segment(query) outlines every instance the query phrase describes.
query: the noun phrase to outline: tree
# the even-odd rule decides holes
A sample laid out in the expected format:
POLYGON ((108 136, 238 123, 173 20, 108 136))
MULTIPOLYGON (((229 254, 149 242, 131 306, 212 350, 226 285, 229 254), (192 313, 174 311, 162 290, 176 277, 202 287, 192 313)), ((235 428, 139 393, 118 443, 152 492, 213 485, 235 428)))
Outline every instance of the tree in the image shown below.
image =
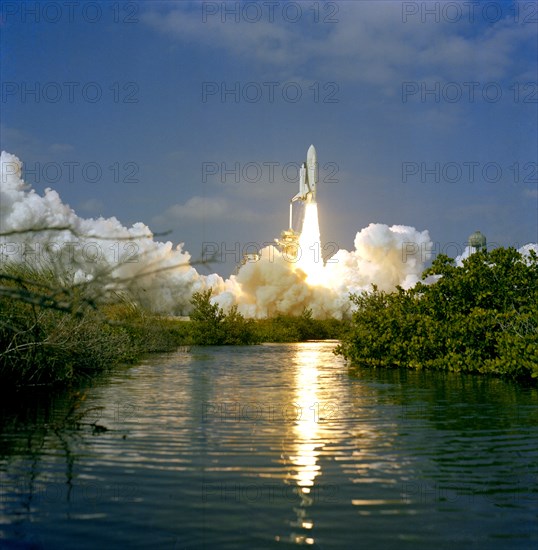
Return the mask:
POLYGON ((193 310, 190 316, 192 324, 192 335, 194 343, 200 345, 241 345, 258 343, 259 339, 256 333, 253 320, 246 320, 238 311, 235 304, 227 315, 217 304, 211 303, 212 289, 206 291, 194 293, 191 302, 193 310))
POLYGON ((192 332, 194 343, 204 345, 218 345, 224 343, 223 323, 226 317, 224 311, 216 304, 211 303, 212 289, 194 293, 191 302, 193 309, 190 315, 192 326, 192 332))

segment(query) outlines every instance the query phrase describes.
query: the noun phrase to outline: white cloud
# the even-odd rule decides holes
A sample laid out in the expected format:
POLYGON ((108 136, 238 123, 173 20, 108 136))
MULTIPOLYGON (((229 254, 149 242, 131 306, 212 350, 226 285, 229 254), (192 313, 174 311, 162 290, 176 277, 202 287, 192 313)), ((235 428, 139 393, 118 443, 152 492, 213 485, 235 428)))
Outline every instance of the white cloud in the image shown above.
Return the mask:
MULTIPOLYGON (((508 16, 493 24, 434 22, 421 23, 419 16, 402 22, 402 7, 400 2, 338 2, 337 23, 313 23, 310 11, 304 7, 301 22, 295 25, 285 21, 277 14, 271 24, 266 13, 257 23, 242 20, 236 23, 231 15, 222 23, 221 12, 202 21, 202 12, 182 3, 174 5, 174 9, 148 12, 145 17, 146 23, 156 29, 181 40, 219 49, 255 62, 260 70, 270 69, 290 78, 320 78, 359 82, 384 87, 406 79, 421 79, 430 74, 437 74, 443 80, 462 79, 480 80, 504 78, 517 69, 517 49, 526 44, 531 47, 536 33, 532 25, 516 25, 508 16)), ((222 10, 221 4, 214 3, 222 10)))
POLYGON ((82 202, 78 205, 78 209, 88 214, 97 215, 102 213, 104 206, 103 202, 97 199, 91 198, 82 202))
POLYGON ((523 191, 524 196, 531 199, 538 200, 538 189, 532 189, 528 188, 523 191))
POLYGON ((203 221, 224 222, 228 221, 253 223, 252 222, 260 222, 263 217, 260 213, 249 209, 222 197, 207 197, 195 196, 182 203, 174 204, 161 214, 153 218, 153 223, 163 225, 172 223, 175 225, 182 222, 199 222, 203 221))
POLYGON ((55 143, 51 145, 50 144, 49 148, 51 152, 57 153, 61 153, 70 152, 74 150, 74 146, 70 144, 60 143, 55 143))

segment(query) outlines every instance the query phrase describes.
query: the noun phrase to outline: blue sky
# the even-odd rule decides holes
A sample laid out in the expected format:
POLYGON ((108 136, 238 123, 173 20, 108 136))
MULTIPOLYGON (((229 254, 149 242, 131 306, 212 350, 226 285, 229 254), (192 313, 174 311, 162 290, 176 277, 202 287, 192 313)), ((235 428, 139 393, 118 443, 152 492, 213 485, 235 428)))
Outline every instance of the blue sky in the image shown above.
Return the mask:
MULTIPOLYGON (((27 181, 40 191, 52 186, 81 216, 115 216, 126 225, 142 220, 156 232, 172 230, 166 239, 183 243, 194 258, 201 257, 203 242, 216 242, 232 251, 248 242, 270 242, 287 225, 288 201, 296 192, 296 165, 305 159, 307 147, 314 142, 320 165, 319 206, 322 240, 350 250, 357 231, 373 222, 410 225, 428 232, 441 251, 453 243, 464 244, 469 234, 478 228, 494 243, 517 246, 538 241, 538 67, 537 2, 369 2, 81 2, 70 8, 63 2, 44 2, 33 13, 33 2, 3 2, 1 33, 1 147, 23 159, 27 181)), ((212 269, 227 276, 236 262, 232 252, 212 269)))

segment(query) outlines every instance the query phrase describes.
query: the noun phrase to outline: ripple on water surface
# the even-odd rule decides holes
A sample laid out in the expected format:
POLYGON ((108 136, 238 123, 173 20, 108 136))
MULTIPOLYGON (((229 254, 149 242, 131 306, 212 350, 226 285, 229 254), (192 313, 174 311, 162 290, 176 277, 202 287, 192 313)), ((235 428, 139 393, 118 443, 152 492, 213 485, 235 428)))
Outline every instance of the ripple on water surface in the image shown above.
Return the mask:
POLYGON ((538 542, 536 517, 538 461, 538 398, 536 390, 478 377, 394 371, 363 371, 358 378, 349 378, 343 360, 332 353, 334 343, 315 342, 300 344, 207 348, 154 356, 137 365, 103 377, 87 388, 55 395, 33 395, 4 402, 0 438, 0 545, 52 548, 262 548, 307 545, 320 548, 494 548, 530 548, 538 542))

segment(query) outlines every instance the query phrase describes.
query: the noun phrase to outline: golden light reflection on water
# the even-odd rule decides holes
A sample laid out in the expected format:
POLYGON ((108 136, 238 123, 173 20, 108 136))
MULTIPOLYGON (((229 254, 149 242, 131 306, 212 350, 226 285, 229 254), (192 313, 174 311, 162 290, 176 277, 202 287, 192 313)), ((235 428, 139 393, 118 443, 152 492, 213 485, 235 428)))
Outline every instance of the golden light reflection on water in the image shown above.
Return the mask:
POLYGON ((292 529, 301 529, 302 533, 292 532, 287 539, 291 543, 312 545, 316 541, 308 533, 314 526, 314 520, 308 516, 308 508, 313 504, 316 478, 321 475, 321 468, 318 462, 320 454, 327 441, 323 438, 323 426, 320 420, 320 411, 323 407, 319 376, 319 366, 321 358, 321 350, 318 344, 304 344, 298 347, 294 358, 293 401, 296 412, 296 418, 291 424, 290 436, 291 440, 284 455, 289 468, 287 482, 296 485, 296 492, 300 499, 299 506, 293 508, 297 518, 290 522, 292 529))
POLYGON ((295 465, 296 474, 290 476, 297 484, 303 494, 308 494, 314 485, 314 480, 320 473, 319 465, 317 465, 317 458, 323 443, 318 440, 319 430, 319 403, 318 372, 319 350, 306 348, 298 350, 296 355, 295 390, 295 396, 294 401, 297 407, 297 417, 293 425, 293 430, 295 442, 295 448, 290 456, 291 462, 295 465))
POLYGON ((356 498, 349 500, 359 515, 401 513, 402 502, 394 497, 394 487, 398 482, 403 458, 394 454, 393 447, 395 432, 394 418, 379 416, 378 395, 375 391, 368 391, 362 384, 354 384, 352 393, 347 395, 348 404, 344 409, 335 387, 335 379, 327 370, 327 344, 311 342, 298 345, 293 358, 293 367, 290 377, 293 384, 290 397, 296 412, 296 419, 288 424, 287 437, 283 456, 287 470, 286 482, 293 486, 299 498, 299 503, 292 508, 295 516, 289 523, 291 534, 276 539, 299 545, 316 545, 316 519, 311 512, 321 509, 312 505, 321 501, 320 496, 329 497, 330 483, 320 483, 322 473, 321 456, 329 456, 355 489, 356 498), (349 417, 345 413, 349 405, 356 418, 360 418, 360 423, 348 424, 344 435, 333 420, 349 417), (377 486, 374 492, 370 488, 373 484, 377 486), (343 437, 350 439, 344 444, 343 437), (375 403, 375 413, 372 417, 375 403))

